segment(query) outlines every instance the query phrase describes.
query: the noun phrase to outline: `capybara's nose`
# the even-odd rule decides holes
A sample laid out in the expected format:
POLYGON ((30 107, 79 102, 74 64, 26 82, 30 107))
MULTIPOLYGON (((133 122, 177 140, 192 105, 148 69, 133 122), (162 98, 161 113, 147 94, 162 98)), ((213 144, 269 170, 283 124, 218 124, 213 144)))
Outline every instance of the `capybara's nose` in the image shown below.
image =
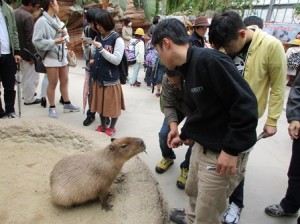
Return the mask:
POLYGON ((145 146, 145 144, 143 140, 141 138, 140 143, 140 145, 143 146, 145 146))

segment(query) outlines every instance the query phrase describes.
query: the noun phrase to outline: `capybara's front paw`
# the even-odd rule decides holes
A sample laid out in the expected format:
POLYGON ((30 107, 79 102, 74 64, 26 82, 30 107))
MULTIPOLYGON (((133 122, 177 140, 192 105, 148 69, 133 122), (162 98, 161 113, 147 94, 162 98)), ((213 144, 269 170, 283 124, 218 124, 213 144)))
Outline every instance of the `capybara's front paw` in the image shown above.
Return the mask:
POLYGON ((110 204, 106 201, 102 203, 102 209, 106 211, 106 212, 111 211, 112 211, 112 209, 113 205, 108 205, 110 204))

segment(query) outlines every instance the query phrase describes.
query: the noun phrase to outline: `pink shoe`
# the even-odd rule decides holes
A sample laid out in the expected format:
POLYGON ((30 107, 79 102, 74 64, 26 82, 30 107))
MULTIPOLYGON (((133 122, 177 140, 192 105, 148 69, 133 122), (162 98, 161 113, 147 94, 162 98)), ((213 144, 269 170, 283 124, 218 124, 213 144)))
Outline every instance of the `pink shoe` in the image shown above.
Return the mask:
POLYGON ((116 129, 108 128, 106 128, 105 133, 107 135, 111 137, 115 135, 116 131, 116 129))
POLYGON ((104 130, 104 126, 100 125, 99 125, 95 131, 102 132, 104 130))

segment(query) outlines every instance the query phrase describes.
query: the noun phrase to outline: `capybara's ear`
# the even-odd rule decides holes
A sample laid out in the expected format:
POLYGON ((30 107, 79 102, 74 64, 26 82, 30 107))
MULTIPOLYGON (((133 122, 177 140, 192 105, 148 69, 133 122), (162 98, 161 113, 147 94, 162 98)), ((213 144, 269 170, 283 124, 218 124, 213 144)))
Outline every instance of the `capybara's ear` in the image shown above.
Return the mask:
POLYGON ((116 150, 116 146, 114 144, 110 144, 109 146, 109 150, 114 151, 116 150))
POLYGON ((115 138, 111 138, 111 142, 115 141, 117 139, 115 138))

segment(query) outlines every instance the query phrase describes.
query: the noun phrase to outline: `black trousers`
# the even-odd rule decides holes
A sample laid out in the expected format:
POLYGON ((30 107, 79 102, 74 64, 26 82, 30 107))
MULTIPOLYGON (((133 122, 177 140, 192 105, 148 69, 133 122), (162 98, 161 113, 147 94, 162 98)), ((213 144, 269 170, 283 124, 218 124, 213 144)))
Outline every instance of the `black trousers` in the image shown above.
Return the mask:
POLYGON ((4 90, 4 92, 3 90, 4 96, 5 110, 2 106, 1 97, 0 100, 0 118, 10 113, 15 112, 14 108, 16 92, 14 88, 15 88, 15 75, 17 70, 15 60, 12 54, 9 54, 5 55, 1 55, 0 60, 0 79, 2 82, 2 86, 4 90))
POLYGON ((245 179, 243 178, 239 185, 236 187, 234 191, 229 198, 229 203, 235 202, 234 203, 240 208, 244 208, 243 199, 244 201, 244 183, 245 179))
MULTIPOLYGON (((291 213, 295 213, 299 210, 300 206, 300 139, 296 139, 298 140, 293 140, 292 153, 290 164, 288 172, 288 187, 286 192, 286 196, 281 200, 280 204, 285 212, 291 213)), ((299 224, 299 220, 298 218, 298 222, 299 224)))

